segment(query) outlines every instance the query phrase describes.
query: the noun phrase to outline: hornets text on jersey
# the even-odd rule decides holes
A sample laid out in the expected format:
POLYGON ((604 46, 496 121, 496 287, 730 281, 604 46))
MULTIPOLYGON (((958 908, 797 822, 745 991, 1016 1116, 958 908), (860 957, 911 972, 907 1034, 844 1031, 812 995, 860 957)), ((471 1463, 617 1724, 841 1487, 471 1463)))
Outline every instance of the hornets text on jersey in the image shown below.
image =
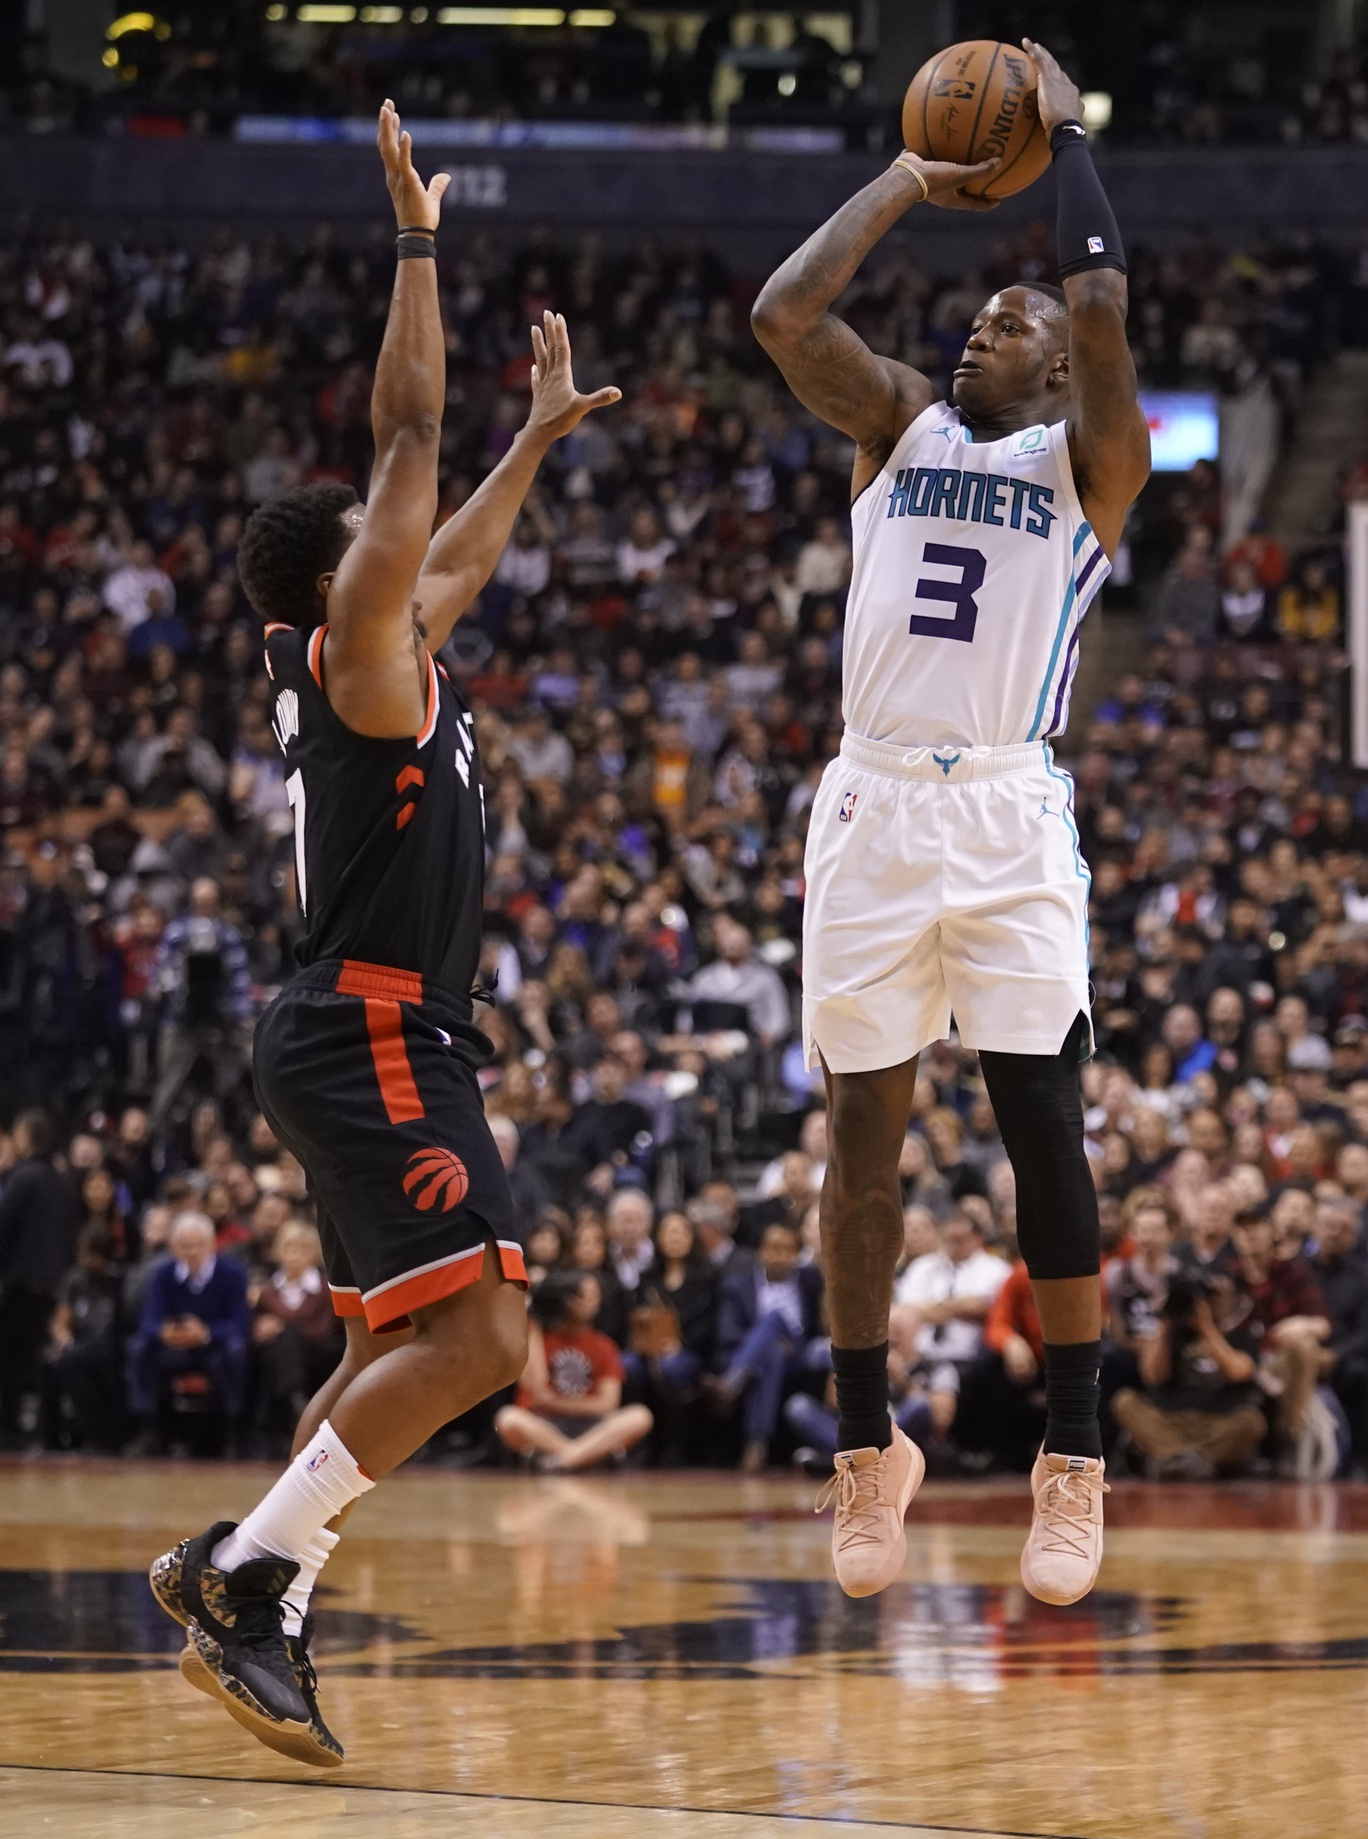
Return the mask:
POLYGON ((1072 475, 1065 423, 1032 426, 996 440, 975 441, 956 409, 940 401, 913 421, 879 474, 852 507, 854 563, 845 624, 842 700, 847 728, 864 739, 909 746, 1000 746, 1047 739, 1065 729, 1082 618, 1111 566, 1082 511, 1072 475))
POLYGON ((374 739, 351 731, 331 707, 324 688, 326 625, 307 631, 273 624, 266 631, 266 662, 271 681, 273 726, 283 754, 287 791, 294 815, 297 893, 306 933, 296 952, 302 967, 324 960, 362 961, 418 974, 429 993, 441 993, 467 1013, 480 953, 484 849, 483 797, 472 715, 443 672, 428 658, 428 695, 424 726, 414 737, 374 739))

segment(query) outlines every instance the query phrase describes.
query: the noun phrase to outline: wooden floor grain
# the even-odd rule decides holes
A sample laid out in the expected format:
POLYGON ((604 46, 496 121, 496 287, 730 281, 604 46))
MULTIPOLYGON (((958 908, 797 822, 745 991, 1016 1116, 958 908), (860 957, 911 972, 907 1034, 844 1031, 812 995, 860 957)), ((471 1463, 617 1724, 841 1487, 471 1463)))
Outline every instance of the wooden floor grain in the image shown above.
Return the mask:
POLYGON ((259 1467, 54 1462, 0 1464, 0 1831, 75 1839, 184 1839, 197 1812, 217 1835, 586 1839, 794 1839, 815 1831, 1050 1835, 1054 1839, 1303 1839, 1368 1833, 1368 1489, 1119 1487, 1110 1498, 1107 1558, 1098 1592, 1068 1612, 1032 1604, 1016 1575, 1028 1499, 1019 1485, 927 1488, 913 1508, 905 1576, 880 1598, 851 1604, 830 1580, 827 1523, 812 1518, 809 1483, 695 1475, 576 1480, 401 1474, 361 1502, 323 1579, 321 1668, 326 1716, 347 1747, 346 1768, 324 1778, 270 1754, 179 1679, 176 1632, 151 1604, 141 1573, 172 1539, 247 1508, 270 1475, 259 1467))

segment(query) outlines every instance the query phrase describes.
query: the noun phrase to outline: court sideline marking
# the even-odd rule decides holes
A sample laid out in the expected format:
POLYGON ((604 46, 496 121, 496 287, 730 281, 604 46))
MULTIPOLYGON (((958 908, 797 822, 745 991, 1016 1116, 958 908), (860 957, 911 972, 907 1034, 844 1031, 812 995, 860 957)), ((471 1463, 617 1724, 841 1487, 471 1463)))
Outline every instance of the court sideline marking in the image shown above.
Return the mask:
POLYGON ((230 1787, 239 1782, 290 1790, 326 1790, 375 1795, 406 1794, 495 1805, 508 1804, 704 1816, 720 1819, 787 1821, 830 1827, 853 1826, 892 1832, 964 1835, 969 1839, 1085 1839, 1085 1836, 996 1828, 989 1829, 837 1816, 822 1816, 749 1810, 606 1801, 581 1801, 519 1795, 482 1795, 454 1789, 405 1789, 373 1784, 304 1780, 298 1782, 248 1776, 233 1777, 195 1772, 96 1769, 54 1764, 27 1764, 0 1762, 0 1772, 100 1777, 113 1780, 196 1781, 230 1787))

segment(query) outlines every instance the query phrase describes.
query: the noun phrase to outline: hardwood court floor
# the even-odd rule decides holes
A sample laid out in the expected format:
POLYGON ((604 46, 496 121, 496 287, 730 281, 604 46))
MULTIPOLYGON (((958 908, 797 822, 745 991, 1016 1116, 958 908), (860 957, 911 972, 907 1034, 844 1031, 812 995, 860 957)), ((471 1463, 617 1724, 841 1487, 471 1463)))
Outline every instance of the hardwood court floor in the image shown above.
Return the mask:
POLYGON ((1033 1605, 1016 1578, 1027 1499, 1023 1484, 928 1487, 913 1508, 905 1577, 879 1598, 852 1604, 836 1590, 810 1483, 692 1474, 577 1481, 404 1473, 361 1503, 326 1574, 321 1661, 327 1716, 348 1748, 346 1768, 324 1777, 271 1755, 179 1679, 177 1632, 153 1606, 142 1575, 149 1559, 177 1537, 250 1506, 271 1472, 257 1467, 57 1461, 0 1463, 0 1832, 68 1839, 238 1839, 432 1839, 793 1839, 946 1833, 1120 1839, 1334 1839, 1368 1831, 1368 1488, 1117 1486, 1109 1501, 1108 1558, 1095 1596, 1068 1612, 1033 1605))

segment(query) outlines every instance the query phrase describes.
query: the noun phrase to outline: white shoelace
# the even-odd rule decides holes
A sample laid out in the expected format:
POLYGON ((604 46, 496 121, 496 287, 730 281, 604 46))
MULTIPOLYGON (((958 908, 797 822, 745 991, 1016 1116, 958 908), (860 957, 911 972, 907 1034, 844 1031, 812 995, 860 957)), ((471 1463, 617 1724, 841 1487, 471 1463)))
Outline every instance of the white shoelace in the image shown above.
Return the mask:
POLYGON ((819 1494, 814 1511, 820 1513, 835 1499, 838 1519, 845 1516, 840 1539, 842 1549, 852 1544, 878 1541, 884 1536, 879 1517, 888 1507, 882 1485, 887 1463, 881 1462, 858 1468, 853 1465, 840 1465, 819 1494))
POLYGON ((1070 1552, 1079 1557, 1086 1556, 1090 1537, 1093 1505, 1092 1490, 1098 1487, 1103 1494, 1110 1492, 1108 1484, 1095 1481, 1075 1471, 1051 1476, 1042 1492, 1039 1510, 1045 1535, 1043 1549, 1055 1552, 1070 1552))

